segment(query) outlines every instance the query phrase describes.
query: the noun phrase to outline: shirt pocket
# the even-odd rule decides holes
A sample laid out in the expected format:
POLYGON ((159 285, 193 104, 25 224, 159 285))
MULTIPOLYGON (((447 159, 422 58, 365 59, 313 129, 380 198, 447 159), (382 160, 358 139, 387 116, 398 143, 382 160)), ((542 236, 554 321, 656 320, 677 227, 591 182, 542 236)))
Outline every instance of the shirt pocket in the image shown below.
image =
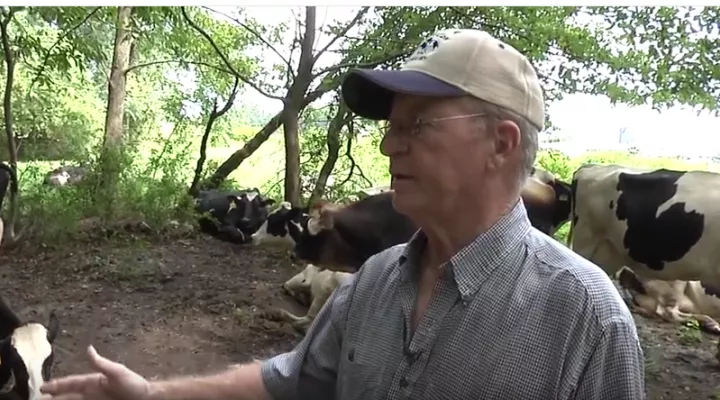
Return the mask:
POLYGON ((370 400, 376 397, 376 391, 379 385, 382 371, 382 368, 357 359, 355 354, 356 350, 352 348, 343 354, 340 364, 337 379, 337 388, 336 399, 341 400, 353 400, 366 399, 370 400))

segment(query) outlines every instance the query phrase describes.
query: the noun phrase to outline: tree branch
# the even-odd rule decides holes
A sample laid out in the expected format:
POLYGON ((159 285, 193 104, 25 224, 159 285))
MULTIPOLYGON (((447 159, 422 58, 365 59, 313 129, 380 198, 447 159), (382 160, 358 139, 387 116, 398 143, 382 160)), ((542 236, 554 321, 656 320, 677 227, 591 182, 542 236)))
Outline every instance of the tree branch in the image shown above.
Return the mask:
POLYGON ((317 62, 320 56, 330 48, 340 37, 344 37, 352 27, 356 25, 369 10, 369 7, 362 7, 353 19, 335 36, 321 49, 317 53, 314 57, 313 63, 317 62))
POLYGON ((235 101, 238 91, 239 79, 236 75, 233 87, 226 103, 220 110, 217 109, 217 105, 219 96, 215 98, 214 103, 207 122, 205 131, 201 141, 199 158, 197 162, 194 177, 189 189, 189 194, 196 197, 198 193, 198 185, 199 185, 205 160, 206 160, 207 144, 213 126, 216 120, 229 111, 235 101))
POLYGON ((134 65, 125 70, 126 74, 136 69, 140 68, 154 65, 175 63, 195 65, 207 67, 219 71, 224 72, 235 77, 238 77, 233 72, 229 70, 219 66, 204 62, 197 61, 177 60, 157 60, 155 61, 147 62, 134 65))
POLYGON ((206 39, 230 71, 239 79, 266 97, 279 100, 283 100, 282 96, 273 95, 266 92, 257 85, 247 78, 239 73, 233 66, 224 54, 218 47, 210 36, 200 27, 194 22, 190 18, 187 14, 184 6, 181 6, 181 13, 188 24, 206 39))
POLYGON ((30 85, 29 86, 28 93, 31 91, 34 85, 44 71, 50 56, 52 50, 63 40, 72 32, 76 30, 91 18, 102 7, 96 7, 77 24, 68 30, 63 33, 53 44, 46 52, 43 61, 38 70, 30 85))
POLYGON ((230 16, 225 13, 218 11, 206 6, 201 7, 212 12, 222 15, 231 20, 252 34, 272 50, 275 54, 279 56, 282 61, 287 65, 288 71, 292 71, 293 68, 289 60, 284 57, 274 46, 254 29, 247 24, 242 22, 235 18, 230 16))
POLYGON ((346 68, 374 68, 385 63, 391 62, 408 55, 411 51, 404 51, 406 52, 391 55, 379 60, 365 63, 350 62, 337 64, 333 66, 322 69, 313 75, 313 79, 314 79, 328 73, 337 71, 346 68))

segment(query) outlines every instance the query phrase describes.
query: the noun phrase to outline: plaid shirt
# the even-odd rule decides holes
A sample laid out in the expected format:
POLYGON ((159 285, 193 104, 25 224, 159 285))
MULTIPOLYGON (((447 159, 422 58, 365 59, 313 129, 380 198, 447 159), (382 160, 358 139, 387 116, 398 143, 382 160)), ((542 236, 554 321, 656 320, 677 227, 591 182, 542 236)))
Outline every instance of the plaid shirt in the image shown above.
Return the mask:
POLYGON ((332 399, 345 400, 426 399, 430 400, 511 399, 525 400, 542 399, 611 400, 644 399, 644 360, 633 318, 608 276, 599 268, 531 226, 523 204, 520 200, 509 214, 453 257, 445 266, 445 274, 435 284, 433 297, 414 334, 410 336, 410 319, 417 295, 418 257, 427 239, 420 231, 406 244, 394 246, 370 258, 351 282, 335 290, 300 344, 294 350, 263 361, 262 372, 265 386, 274 399, 332 399))

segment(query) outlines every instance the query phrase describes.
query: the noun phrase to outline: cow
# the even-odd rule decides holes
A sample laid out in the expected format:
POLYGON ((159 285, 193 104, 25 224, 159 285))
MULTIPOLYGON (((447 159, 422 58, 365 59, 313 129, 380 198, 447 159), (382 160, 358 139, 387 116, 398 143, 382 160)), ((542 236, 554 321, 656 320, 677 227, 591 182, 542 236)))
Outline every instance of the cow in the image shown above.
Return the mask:
POLYGON ((310 300, 309 308, 305 316, 301 317, 295 315, 284 309, 277 309, 276 312, 278 317, 283 320, 291 323, 294 328, 300 332, 305 333, 332 293, 340 285, 348 283, 354 278, 354 274, 343 272, 338 272, 325 269, 321 269, 312 264, 308 264, 305 269, 288 280, 282 285, 283 289, 290 295, 302 303, 306 302, 305 296, 308 296, 310 300))
MULTIPOLYGON (((309 207, 294 207, 288 202, 282 202, 279 207, 270 213, 266 221, 251 238, 254 245, 266 245, 288 247, 292 248, 299 239, 303 223, 308 217, 309 207)), ((356 193, 359 198, 363 198, 392 190, 388 186, 382 186, 361 190, 356 193)))
POLYGON ((293 207, 290 202, 284 201, 279 207, 268 214, 267 218, 263 224, 256 232, 252 234, 252 245, 263 245, 284 246, 288 248, 292 248, 301 235, 303 221, 307 218, 308 207, 293 207))
POLYGON ((345 206, 339 206, 323 201, 317 203, 310 207, 308 217, 303 223, 303 230, 293 249, 294 256, 299 259, 331 270, 354 273, 371 256, 394 245, 406 242, 417 230, 415 223, 408 217, 396 211, 392 203, 394 192, 390 191, 369 196, 345 206))
MULTIPOLYGON (((0 161, 0 210, 2 210, 2 207, 8 187, 9 185, 12 195, 16 194, 18 190, 18 183, 16 174, 13 168, 5 163, 0 161)), ((4 234, 4 222, 0 217, 0 242, 1 244, 4 234)))
POLYGON ((533 166, 530 177, 526 180, 523 190, 523 199, 530 218, 536 228, 552 237, 557 231, 561 227, 571 219, 571 206, 572 198, 571 185, 556 178, 549 172, 533 166))
POLYGON ((210 214, 199 217, 199 223, 202 231, 224 241, 239 244, 244 244, 249 242, 252 234, 256 232, 266 220, 268 215, 268 207, 276 202, 272 199, 266 199, 256 187, 248 190, 238 191, 223 191, 217 190, 201 191, 196 200, 196 212, 210 214))
POLYGON ((44 179, 44 184, 50 186, 59 187, 76 184, 84 180, 88 173, 88 168, 81 166, 62 166, 47 173, 44 179))
POLYGON ((0 398, 27 400, 37 400, 41 398, 40 387, 43 383, 51 379, 51 370, 54 358, 53 344, 59 331, 59 321, 54 311, 50 312, 49 322, 47 326, 36 322, 23 322, 15 315, 4 301, 0 297, 0 398))
POLYGON ((638 275, 626 267, 622 267, 616 275, 617 280, 621 287, 629 291, 632 301, 629 305, 632 311, 649 318, 659 317, 668 322, 684 322, 694 319, 698 321, 702 329, 709 333, 720 335, 720 325, 717 321, 720 317, 720 288, 697 281, 669 281, 650 279, 638 275))
MULTIPOLYGON (((394 191, 387 191, 366 197, 347 206, 337 206, 321 201, 310 208, 307 219, 302 222, 302 230, 293 250, 295 258, 326 268, 338 271, 355 272, 371 256, 394 245, 407 242, 418 228, 408 217, 396 211, 392 203, 394 191)), ((565 222, 570 219, 570 185, 559 181, 544 179, 547 183, 536 176, 530 176, 525 182, 521 195, 532 225, 545 234, 551 235, 565 222), (564 216, 555 210, 568 210, 564 216)))
POLYGON ((697 280, 709 285, 720 286, 720 249, 716 242, 720 235, 720 207, 716 206, 716 196, 720 196, 720 175, 702 171, 678 171, 666 169, 637 169, 614 165, 585 164, 575 171, 571 185, 572 213, 569 241, 571 249, 602 268, 612 277, 625 265, 638 275, 651 279, 671 281, 677 280, 690 281, 697 280))

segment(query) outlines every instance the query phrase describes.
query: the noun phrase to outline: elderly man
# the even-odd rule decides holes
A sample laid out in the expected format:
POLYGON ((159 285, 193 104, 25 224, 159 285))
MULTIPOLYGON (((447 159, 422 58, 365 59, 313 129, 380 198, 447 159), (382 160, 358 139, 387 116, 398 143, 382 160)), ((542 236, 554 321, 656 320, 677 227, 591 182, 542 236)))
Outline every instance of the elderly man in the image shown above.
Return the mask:
POLYGON ((362 117, 389 122, 380 149, 389 157, 395 208, 413 219, 421 229, 408 243, 392 247, 370 258, 350 284, 339 287, 317 317, 303 341, 293 350, 262 362, 250 363, 216 375, 150 382, 121 365, 101 357, 90 347, 91 362, 98 373, 57 379, 42 388, 57 399, 177 400, 184 399, 449 399, 543 399, 612 400, 644 398, 644 362, 633 318, 606 274, 597 267, 531 227, 518 193, 535 160, 538 131, 544 127, 544 103, 536 72, 526 58, 510 46, 479 30, 444 30, 425 41, 400 71, 360 70, 351 72, 343 84, 343 95, 349 107, 362 117))

